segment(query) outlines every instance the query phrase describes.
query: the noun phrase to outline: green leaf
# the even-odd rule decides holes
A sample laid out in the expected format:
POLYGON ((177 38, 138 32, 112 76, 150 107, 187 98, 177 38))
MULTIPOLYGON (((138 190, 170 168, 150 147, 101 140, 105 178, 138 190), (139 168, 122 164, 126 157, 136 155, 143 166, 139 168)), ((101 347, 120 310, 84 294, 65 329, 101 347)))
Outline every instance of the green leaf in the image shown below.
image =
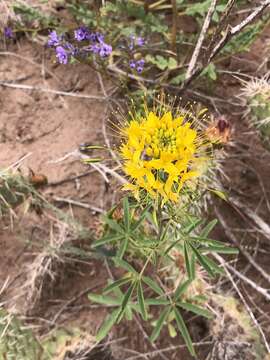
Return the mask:
POLYGON ((174 59, 176 58, 170 57, 168 61, 168 69, 172 70, 173 69, 177 68, 177 61, 174 59))
POLYGON ((218 273, 219 274, 224 275, 224 273, 225 273, 223 268, 218 266, 213 260, 206 256, 204 256, 204 260, 207 262, 208 266, 212 268, 214 272, 218 273))
POLYGON ((195 279, 196 271, 195 264, 196 266, 196 259, 194 253, 192 253, 190 262, 191 278, 191 279, 195 279))
POLYGON ((191 268, 191 264, 189 258, 188 249, 188 245, 186 241, 184 243, 184 255, 186 267, 189 279, 193 279, 194 272, 193 272, 191 268))
POLYGON ((201 246, 200 251, 206 251, 219 253, 224 254, 238 254, 239 252, 240 251, 236 248, 224 246, 223 247, 219 246, 215 246, 211 245, 210 246, 202 247, 201 246))
POLYGON ((135 231, 141 224, 145 219, 150 208, 150 205, 144 209, 139 219, 134 225, 132 228, 132 231, 135 231))
POLYGON ((104 220, 107 225, 113 230, 114 230, 118 233, 119 233, 123 235, 125 235, 125 232, 122 228, 115 220, 111 219, 107 218, 109 217, 104 217, 104 220))
POLYGON ((86 159, 82 159, 83 163, 87 164, 96 163, 102 162, 103 158, 86 158, 88 159, 84 158, 86 159))
POLYGON ((177 336, 177 332, 174 326, 170 323, 168 325, 168 329, 170 337, 175 338, 177 336))
POLYGON ((190 336, 184 321, 178 309, 176 308, 174 308, 175 317, 177 324, 179 330, 183 337, 191 355, 195 357, 196 355, 190 336))
POLYGON ((133 282, 126 292, 126 294, 124 296, 121 306, 121 311, 120 315, 125 312, 127 305, 130 299, 135 288, 136 284, 137 283, 133 282))
POLYGON ((193 280, 189 279, 185 281, 179 284, 179 285, 175 291, 174 298, 176 300, 178 300, 181 296, 187 289, 191 283, 192 281, 193 280))
POLYGON ((143 282, 147 284, 151 289, 159 295, 163 296, 164 295, 164 291, 159 287, 159 285, 150 278, 146 276, 143 276, 142 278, 143 282))
POLYGON ((123 235, 118 235, 116 236, 110 236, 104 237, 100 239, 94 243, 92 245, 93 248, 99 247, 99 246, 110 243, 111 242, 123 239, 123 235))
POLYGON ((119 279, 110 284, 104 288, 103 293, 105 294, 111 292, 114 288, 118 287, 118 288, 127 283, 131 281, 132 279, 129 277, 126 277, 119 279))
POLYGON ((119 248, 117 253, 117 257, 121 259, 124 255, 126 251, 128 244, 128 237, 126 236, 123 240, 119 248))
POLYGON ((190 246, 198 260, 201 265, 208 273, 211 277, 215 277, 215 275, 208 263, 205 259, 205 258, 190 242, 190 246))
POLYGON ((170 300, 164 299, 146 299, 145 302, 146 304, 151 306, 151 305, 155 306, 164 305, 170 305, 170 300))
POLYGON ((217 75, 215 65, 212 63, 211 63, 202 71, 201 76, 205 75, 209 77, 211 80, 215 81, 217 79, 217 75))
POLYGON ((146 320, 147 320, 147 313, 145 305, 145 301, 143 292, 142 285, 141 281, 138 282, 137 290, 138 302, 142 316, 143 319, 146 320))
POLYGON ((134 274, 137 274, 136 270, 128 263, 124 260, 116 257, 113 259, 116 266, 124 268, 125 270, 134 274))
POLYGON ((201 231, 200 236, 200 237, 205 238, 207 238, 210 233, 216 225, 218 221, 219 220, 215 219, 211 221, 204 227, 205 228, 201 231))
POLYGON ((121 304, 121 300, 119 299, 114 298, 107 296, 91 293, 89 295, 88 293, 88 298, 93 302, 109 306, 120 306, 121 304))
POLYGON ((126 232, 129 232, 130 226, 130 222, 129 205, 128 199, 126 196, 123 200, 124 217, 124 223, 126 232))
POLYGON ((152 333, 150 339, 151 342, 154 342, 157 338, 158 337, 163 326, 168 316, 171 309, 171 307, 167 307, 169 308, 166 308, 162 311, 160 316, 152 333))
POLYGON ((191 4, 187 7, 185 13, 187 14, 185 15, 195 16, 197 15, 204 16, 207 12, 209 8, 211 1, 212 0, 206 0, 202 2, 201 1, 193 4, 191 4))
POLYGON ((185 227, 182 231, 185 235, 189 234, 190 233, 199 225, 204 221, 201 219, 195 219, 197 220, 193 221, 185 227))
POLYGON ((174 85, 178 85, 184 82, 186 76, 185 74, 181 74, 179 75, 178 75, 170 80, 170 84, 174 85))
POLYGON ((213 314, 209 311, 198 306, 190 303, 182 302, 177 302, 177 305, 184 309, 188 311, 190 311, 198 315, 203 316, 209 319, 213 318, 213 314))
POLYGON ((217 190, 209 188, 210 191, 220 198, 225 201, 227 201, 227 197, 225 193, 219 190, 217 190))
POLYGON ((121 308, 118 308, 112 312, 102 325, 97 334, 96 337, 97 342, 101 341, 109 332, 112 327, 116 322, 118 317, 121 312, 121 308))
POLYGON ((165 250, 164 255, 165 257, 169 252, 176 244, 182 240, 184 239, 181 238, 179 239, 178 239, 175 241, 165 250))
MULTIPOLYGON (((125 309, 125 315, 127 320, 130 321, 132 320, 133 316, 132 310, 132 306, 128 305, 127 305, 125 309)), ((119 320, 118 322, 120 322, 119 320)), ((121 318, 120 319, 121 321, 121 318)))

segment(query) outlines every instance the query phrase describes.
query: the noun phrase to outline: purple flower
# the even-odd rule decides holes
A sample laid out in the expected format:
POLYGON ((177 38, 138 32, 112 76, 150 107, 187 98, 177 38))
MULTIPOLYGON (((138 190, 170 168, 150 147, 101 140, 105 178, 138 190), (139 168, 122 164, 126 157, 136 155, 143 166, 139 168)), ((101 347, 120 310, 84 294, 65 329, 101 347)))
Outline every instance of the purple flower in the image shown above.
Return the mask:
POLYGON ((144 67, 145 63, 145 60, 143 59, 137 61, 137 66, 139 66, 144 67))
POLYGON ((100 46, 97 44, 93 44, 95 45, 90 45, 89 50, 95 54, 98 54, 100 50, 100 46))
POLYGON ((13 38, 13 34, 14 36, 12 29, 9 27, 5 27, 4 30, 4 36, 7 38, 13 38))
POLYGON ((143 71, 145 63, 145 60, 143 59, 141 59, 137 61, 133 60, 130 60, 129 64, 131 69, 133 69, 137 71, 139 73, 141 73, 143 71))
POLYGON ((50 32, 48 37, 48 41, 47 43, 49 47, 54 47, 60 45, 60 44, 63 39, 63 37, 62 36, 58 36, 58 35, 55 30, 50 32))
POLYGON ((135 60, 131 60, 129 63, 131 69, 135 69, 136 68, 136 64, 135 60))
POLYGON ((68 50, 70 54, 74 56, 75 54, 76 56, 79 52, 79 48, 76 47, 72 44, 68 42, 66 42, 63 46, 64 48, 68 50))
POLYGON ((136 43, 137 42, 138 47, 139 46, 141 46, 145 45, 145 39, 142 37, 137 37, 136 41, 137 39, 136 43))
POLYGON ((59 63, 63 64, 67 64, 68 62, 68 54, 66 50, 61 46, 57 46, 56 49, 56 56, 59 62, 59 63))
POLYGON ((109 45, 105 43, 101 43, 99 54, 102 57, 106 57, 110 55, 112 51, 112 46, 109 45))
POLYGON ((80 42, 80 41, 87 40, 89 39, 90 33, 89 35, 89 30, 85 27, 83 26, 79 28, 74 31, 74 36, 76 40, 80 42))
POLYGON ((104 41, 104 35, 98 32, 97 32, 93 34, 95 37, 94 41, 96 42, 103 43, 104 41))
POLYGON ((130 40, 129 49, 132 50, 133 50, 135 46, 140 46, 138 47, 145 45, 145 40, 144 38, 139 36, 139 37, 134 36, 136 35, 132 35, 130 36, 130 40))

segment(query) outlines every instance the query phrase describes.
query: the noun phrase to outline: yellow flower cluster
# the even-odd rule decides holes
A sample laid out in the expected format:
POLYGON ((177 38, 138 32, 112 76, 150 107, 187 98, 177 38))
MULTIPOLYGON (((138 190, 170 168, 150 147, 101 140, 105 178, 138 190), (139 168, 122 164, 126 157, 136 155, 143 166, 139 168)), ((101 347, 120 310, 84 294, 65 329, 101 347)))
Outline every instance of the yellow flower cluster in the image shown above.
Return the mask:
POLYGON ((185 182, 199 175, 195 165, 199 161, 198 150, 200 142, 198 132, 192 127, 192 123, 185 120, 185 115, 173 118, 172 113, 169 111, 160 116, 150 111, 145 118, 134 119, 122 129, 124 141, 121 147, 121 155, 124 161, 124 171, 131 179, 131 183, 127 184, 125 188, 134 192, 137 198, 140 190, 145 189, 153 198, 160 194, 164 201, 178 201, 180 192, 185 182))

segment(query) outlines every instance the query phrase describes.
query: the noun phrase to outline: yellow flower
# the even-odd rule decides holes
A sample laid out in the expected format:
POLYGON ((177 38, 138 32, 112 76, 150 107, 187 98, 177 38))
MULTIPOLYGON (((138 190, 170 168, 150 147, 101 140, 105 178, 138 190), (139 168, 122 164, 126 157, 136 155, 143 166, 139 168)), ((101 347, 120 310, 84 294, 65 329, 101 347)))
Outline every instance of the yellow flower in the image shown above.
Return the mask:
POLYGON ((125 186, 125 189, 133 192, 136 198, 139 198, 140 190, 145 190, 153 197, 160 195, 164 201, 172 201, 177 202, 181 193, 182 188, 189 182, 197 178, 200 174, 197 170, 197 164, 202 162, 206 156, 201 149, 205 147, 206 140, 194 127, 194 122, 185 119, 185 114, 173 118, 171 111, 165 111, 160 116, 160 112, 148 112, 145 117, 135 118, 124 126, 122 130, 123 140, 120 150, 124 163, 123 168, 126 174, 131 179, 131 183, 125 186))

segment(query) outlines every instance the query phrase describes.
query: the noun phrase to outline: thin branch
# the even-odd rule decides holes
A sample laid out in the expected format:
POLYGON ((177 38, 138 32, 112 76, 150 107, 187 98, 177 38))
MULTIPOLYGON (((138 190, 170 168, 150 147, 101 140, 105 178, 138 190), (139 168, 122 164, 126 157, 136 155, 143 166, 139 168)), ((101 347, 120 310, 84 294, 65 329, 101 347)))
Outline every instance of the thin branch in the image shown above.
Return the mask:
POLYGON ((97 213, 101 213, 101 214, 105 212, 106 211, 98 207, 88 204, 89 203, 79 202, 79 201, 67 198, 59 197, 55 196, 57 197, 53 197, 53 201, 54 200, 58 202, 63 202, 72 205, 88 209, 93 211, 97 213))
POLYGON ((223 258, 217 254, 214 254, 214 257, 224 266, 232 272, 240 279, 245 282, 251 287, 266 298, 269 302, 270 300, 270 294, 269 290, 266 289, 261 287, 261 286, 252 281, 252 280, 241 273, 233 267, 230 265, 224 262, 223 258))
POLYGON ((218 210, 219 209, 215 208, 215 213, 216 213, 220 223, 222 226, 226 236, 238 247, 240 251, 246 258, 249 262, 262 276, 270 285, 270 275, 260 266, 257 263, 249 253, 241 246, 232 232, 229 228, 227 223, 224 218, 218 210))
POLYGON ((199 55, 206 35, 209 28, 212 17, 216 7, 217 1, 218 0, 212 0, 208 12, 206 16, 196 45, 187 70, 186 77, 187 80, 191 77, 196 67, 199 55))
POLYGON ((89 99, 99 101, 109 101, 110 97, 92 95, 84 94, 79 94, 72 92, 68 92, 46 88, 38 86, 34 86, 23 84, 19 84, 13 83, 6 81, 0 81, 0 86, 2 86, 12 88, 16 88, 24 90, 31 90, 45 92, 54 94, 58 95, 74 97, 81 98, 89 99))
POLYGON ((176 0, 171 0, 172 10, 173 15, 172 16, 172 21, 171 38, 171 48, 174 53, 176 53, 176 45, 177 29, 177 25, 178 15, 177 8, 177 4, 176 0))
MULTIPOLYGON (((240 33, 245 27, 252 23, 255 19, 259 17, 262 13, 270 4, 270 0, 266 0, 258 7, 248 16, 239 24, 233 27, 228 26, 221 39, 213 48, 213 50, 209 56, 204 56, 204 60, 193 72, 190 76, 186 78, 185 82, 183 84, 180 88, 180 91, 182 91, 188 87, 192 81, 194 81, 210 63, 213 59, 225 46, 231 39, 233 37, 240 33)), ((217 38, 217 33, 216 36, 217 38)), ((215 42, 215 37, 214 39, 215 42)))
POLYGON ((259 216, 253 211, 238 200, 234 197, 235 198, 230 198, 229 200, 234 206, 238 208, 250 219, 255 223, 261 232, 266 238, 270 239, 270 226, 259 216))

